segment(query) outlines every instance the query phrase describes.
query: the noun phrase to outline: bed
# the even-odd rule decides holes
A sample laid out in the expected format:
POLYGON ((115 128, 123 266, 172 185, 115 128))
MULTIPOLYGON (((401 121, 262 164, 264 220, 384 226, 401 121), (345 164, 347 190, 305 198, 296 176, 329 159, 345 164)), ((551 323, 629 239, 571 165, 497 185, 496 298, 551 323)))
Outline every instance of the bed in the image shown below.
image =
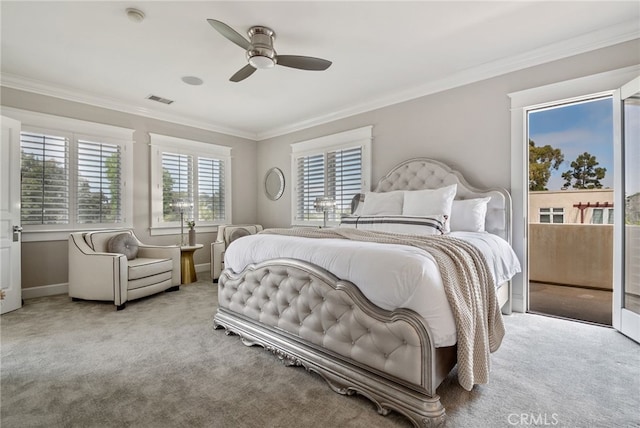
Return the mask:
MULTIPOLYGON (((342 235, 358 235, 357 239, 371 241, 376 232, 357 230, 368 216, 378 220, 385 217, 375 211, 376 198, 387 202, 397 195, 421 195, 446 194, 456 202, 449 201, 449 212, 442 216, 429 216, 430 228, 448 232, 449 239, 478 252, 477 246, 507 246, 506 259, 492 261, 485 255, 475 257, 476 265, 468 271, 484 272, 485 282, 492 286, 482 286, 480 307, 494 305, 498 314, 487 316, 490 330, 493 322, 501 323, 500 311, 511 313, 511 278, 520 268, 511 248, 511 199, 505 189, 477 189, 468 184, 461 174, 434 160, 418 157, 399 164, 380 180, 373 192, 356 196, 352 205, 353 216, 344 219, 339 229, 291 231, 292 234, 328 235, 311 237, 287 235, 286 231, 268 232, 239 239, 225 253, 225 268, 218 282, 218 309, 214 317, 214 327, 239 336, 246 346, 259 345, 270 351, 286 365, 300 366, 323 377, 334 391, 348 395, 358 393, 370 399, 382 415, 394 410, 408 417, 415 426, 436 426, 444 421, 445 411, 435 390, 455 365, 466 366, 464 339, 470 334, 459 326, 457 309, 441 300, 449 297, 451 276, 464 277, 460 272, 449 274, 440 263, 441 256, 428 256, 421 245, 404 245, 404 240, 413 240, 413 224, 397 239, 395 233, 380 232, 373 242, 345 242, 342 235), (424 273, 433 279, 435 291, 424 292, 420 287, 428 279, 409 277, 414 257, 440 268, 441 276, 424 273), (482 211, 480 228, 485 232, 456 231, 461 220, 478 223, 478 215, 457 214, 471 203, 476 210, 479 200, 482 211), (456 316, 442 324, 447 312, 456 316), (428 305, 443 307, 432 313, 428 305), (364 264, 364 260, 384 261, 364 264), (391 286, 393 278, 400 282, 391 286), (416 288, 407 287, 415 281, 416 288)), ((487 378, 465 380, 467 390, 477 383, 486 383, 487 378)), ((404 196, 404 208, 412 207, 408 196, 404 196)), ((499 340, 491 345, 492 352, 499 345, 499 340)))

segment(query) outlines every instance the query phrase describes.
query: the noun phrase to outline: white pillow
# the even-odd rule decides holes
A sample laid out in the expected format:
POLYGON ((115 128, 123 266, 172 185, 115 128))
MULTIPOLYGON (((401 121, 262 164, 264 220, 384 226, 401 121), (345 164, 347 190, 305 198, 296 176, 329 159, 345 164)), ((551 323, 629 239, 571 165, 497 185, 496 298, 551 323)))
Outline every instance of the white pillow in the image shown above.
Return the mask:
MULTIPOLYGON (((451 213, 451 206, 457 190, 457 184, 453 184, 448 186, 437 189, 430 189, 411 191, 406 191, 404 197, 404 202, 402 214, 406 216, 420 216, 443 215, 449 217, 451 213)), ((445 224, 445 231, 449 231, 448 220, 445 224)))
POLYGON ((404 191, 394 191, 390 192, 366 192, 361 215, 401 215, 403 212, 404 191))
POLYGON ((451 231, 460 231, 483 232, 485 231, 485 221, 488 202, 490 201, 490 197, 485 197, 485 198, 461 200, 454 200, 452 206, 451 215, 449 218, 449 223, 451 231))

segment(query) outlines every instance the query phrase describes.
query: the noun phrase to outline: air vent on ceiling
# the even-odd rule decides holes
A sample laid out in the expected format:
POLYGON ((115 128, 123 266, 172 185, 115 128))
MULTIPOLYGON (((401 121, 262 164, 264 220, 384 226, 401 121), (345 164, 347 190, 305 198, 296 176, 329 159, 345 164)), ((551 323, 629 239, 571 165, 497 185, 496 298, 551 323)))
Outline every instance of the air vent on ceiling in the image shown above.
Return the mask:
POLYGON ((175 101, 161 97, 154 95, 149 95, 147 98, 147 99, 155 101, 166 104, 168 105, 173 103, 175 101))

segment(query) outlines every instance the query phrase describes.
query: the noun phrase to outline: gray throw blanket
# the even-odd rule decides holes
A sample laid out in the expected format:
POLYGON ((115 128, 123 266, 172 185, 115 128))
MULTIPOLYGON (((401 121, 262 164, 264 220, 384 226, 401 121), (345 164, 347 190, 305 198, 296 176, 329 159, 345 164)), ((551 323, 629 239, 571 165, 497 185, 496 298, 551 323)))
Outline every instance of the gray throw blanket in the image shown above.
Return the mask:
POLYGON ((490 353, 498 349, 505 332, 501 313, 495 291, 495 284, 484 257, 474 246, 462 240, 448 236, 426 236, 406 235, 341 228, 294 228, 292 229, 268 229, 259 233, 315 238, 327 238, 406 245, 424 249, 434 257, 441 273, 446 295, 456 322, 458 378, 460 385, 467 390, 471 390, 474 384, 487 383, 490 369, 490 353))

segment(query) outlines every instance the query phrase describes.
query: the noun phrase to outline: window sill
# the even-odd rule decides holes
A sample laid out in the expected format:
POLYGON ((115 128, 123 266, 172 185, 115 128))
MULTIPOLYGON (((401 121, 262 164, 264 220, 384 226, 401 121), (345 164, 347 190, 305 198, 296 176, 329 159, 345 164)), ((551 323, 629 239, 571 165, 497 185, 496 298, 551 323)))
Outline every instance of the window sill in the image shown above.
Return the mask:
MULTIPOLYGON (((180 235, 181 231, 181 227, 170 226, 168 227, 156 226, 150 228, 150 235, 153 236, 176 235, 180 235)), ((218 232, 218 225, 208 225, 206 226, 195 226, 196 233, 218 232)), ((188 234, 189 228, 185 226, 183 230, 185 234, 188 234)))

